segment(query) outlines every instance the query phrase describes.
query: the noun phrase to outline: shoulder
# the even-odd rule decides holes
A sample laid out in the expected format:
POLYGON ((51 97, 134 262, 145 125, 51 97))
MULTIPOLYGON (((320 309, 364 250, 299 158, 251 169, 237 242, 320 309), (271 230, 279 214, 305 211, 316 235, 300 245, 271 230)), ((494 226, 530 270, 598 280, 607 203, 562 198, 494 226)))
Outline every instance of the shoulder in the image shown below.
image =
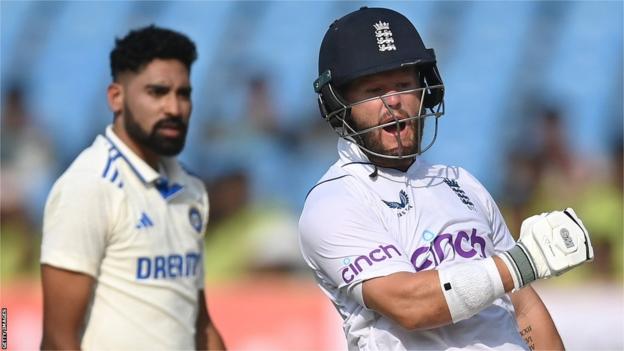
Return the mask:
POLYGON ((492 196, 482 183, 472 174, 467 170, 461 167, 440 165, 436 165, 431 167, 440 178, 440 183, 445 184, 462 199, 462 201, 468 205, 476 206, 490 217, 494 207, 496 206, 492 196))
POLYGON ((344 177, 349 177, 349 174, 341 169, 340 167, 332 166, 319 180, 315 185, 310 188, 306 197, 306 201, 313 193, 316 198, 318 193, 325 193, 332 189, 337 187, 341 188, 345 181, 344 177))
POLYGON ((91 145, 81 151, 79 155, 75 158, 68 168, 65 173, 79 172, 86 173, 84 172, 93 173, 102 173, 105 169, 109 159, 114 157, 116 153, 110 144, 105 138, 98 136, 91 145))
POLYGON ((347 240, 357 234, 358 223, 365 223, 373 216, 370 212, 370 208, 367 204, 366 195, 355 177, 345 172, 328 172, 312 189, 307 196, 299 221, 299 228, 300 238, 303 244, 315 246, 334 239, 347 240))
POLYGON ((106 179, 91 172, 72 171, 68 171, 61 176, 54 184, 48 197, 48 206, 63 206, 69 202, 75 202, 82 205, 86 209, 90 203, 104 205, 116 198, 122 199, 123 195, 123 191, 117 186, 106 179))
POLYGON ((118 158, 113 151, 108 150, 107 141, 103 138, 97 137, 93 144, 82 151, 59 178, 55 184, 55 187, 61 187, 65 190, 70 190, 75 188, 83 190, 109 190, 119 188, 121 178, 117 172, 116 165, 118 158))
POLYGON ((476 177, 467 170, 461 167, 457 166, 441 164, 433 164, 431 165, 427 164, 423 166, 425 170, 427 178, 436 178, 448 185, 452 185, 456 183, 464 187, 476 189, 483 189, 482 184, 478 181, 476 177))
POLYGON ((106 138, 98 136, 91 145, 82 151, 74 160, 59 179, 62 184, 64 180, 78 181, 85 180, 94 180, 93 184, 103 185, 106 188, 122 188, 123 184, 121 172, 118 169, 119 164, 123 159, 122 155, 114 148, 106 138))
POLYGON ((487 190, 479 180, 471 173, 467 170, 461 167, 456 167, 458 172, 457 178, 461 185, 466 188, 478 195, 489 194, 487 190))
POLYGON ((190 189, 190 190, 194 192, 203 194, 207 194, 205 184, 201 177, 197 174, 191 170, 183 163, 179 161, 176 161, 181 172, 185 178, 185 182, 190 189))
POLYGON ((82 203, 93 202, 103 203, 111 199, 116 196, 123 196, 121 177, 117 171, 116 166, 116 161, 113 154, 109 152, 105 138, 98 137, 92 145, 83 150, 56 181, 51 190, 48 200, 51 205, 60 201, 72 201, 75 199, 82 203))
POLYGON ((339 164, 334 164, 308 192, 305 202, 303 213, 316 212, 325 212, 325 209, 331 209, 344 208, 346 203, 353 205, 353 201, 361 195, 356 184, 357 178, 345 171, 339 164))

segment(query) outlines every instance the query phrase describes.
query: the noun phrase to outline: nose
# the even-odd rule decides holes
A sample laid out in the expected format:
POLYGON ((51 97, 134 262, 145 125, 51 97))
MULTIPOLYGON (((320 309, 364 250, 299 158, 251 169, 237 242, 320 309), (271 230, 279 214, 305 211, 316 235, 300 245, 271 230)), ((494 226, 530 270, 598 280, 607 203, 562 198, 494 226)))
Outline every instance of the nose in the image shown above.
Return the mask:
POLYGON ((169 116, 181 116, 182 108, 180 98, 179 100, 175 94, 171 94, 169 95, 168 95, 164 102, 164 112, 169 116))
POLYGON ((399 109, 401 106, 401 94, 397 94, 397 91, 391 91, 387 93, 386 92, 386 96, 382 98, 382 99, 384 103, 388 108, 395 109, 399 109))

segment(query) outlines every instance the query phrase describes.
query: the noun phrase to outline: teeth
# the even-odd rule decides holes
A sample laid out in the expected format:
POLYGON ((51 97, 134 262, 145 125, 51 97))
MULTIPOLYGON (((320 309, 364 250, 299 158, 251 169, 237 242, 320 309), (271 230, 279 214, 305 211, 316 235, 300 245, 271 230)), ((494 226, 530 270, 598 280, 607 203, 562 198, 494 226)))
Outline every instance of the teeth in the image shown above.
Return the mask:
POLYGON ((383 128, 385 131, 390 132, 394 132, 398 130, 403 130, 406 126, 406 122, 401 121, 401 122, 391 124, 383 128))

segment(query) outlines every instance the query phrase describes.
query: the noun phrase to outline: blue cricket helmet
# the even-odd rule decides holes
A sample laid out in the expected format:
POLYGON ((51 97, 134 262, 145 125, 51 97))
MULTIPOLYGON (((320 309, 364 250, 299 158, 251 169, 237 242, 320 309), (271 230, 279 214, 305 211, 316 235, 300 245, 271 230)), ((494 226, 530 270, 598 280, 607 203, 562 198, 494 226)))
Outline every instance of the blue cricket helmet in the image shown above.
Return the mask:
MULTIPOLYGON (((436 63, 434 49, 426 48, 415 27, 405 16, 391 9, 362 7, 358 10, 348 14, 332 23, 326 33, 321 44, 318 64, 319 76, 314 82, 314 88, 318 96, 318 101, 321 114, 342 138, 349 134, 344 128, 348 121, 351 108, 340 92, 345 85, 361 77, 410 66, 414 67, 424 91, 422 104, 424 108, 430 110, 430 115, 438 118, 443 114, 443 105, 444 87, 436 63)), ((361 141, 357 137, 354 141, 361 145, 361 141)))

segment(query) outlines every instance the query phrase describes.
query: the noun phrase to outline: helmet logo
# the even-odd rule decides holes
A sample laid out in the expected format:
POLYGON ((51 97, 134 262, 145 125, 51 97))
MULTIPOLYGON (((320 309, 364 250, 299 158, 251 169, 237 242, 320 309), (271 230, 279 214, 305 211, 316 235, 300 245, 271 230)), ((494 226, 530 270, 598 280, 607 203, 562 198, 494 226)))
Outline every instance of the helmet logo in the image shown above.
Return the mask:
POLYGON ((392 36, 392 32, 390 30, 388 22, 379 21, 379 22, 374 24, 373 26, 375 30, 375 34, 378 46, 380 52, 387 51, 391 51, 396 50, 396 46, 394 44, 394 40, 392 36))

